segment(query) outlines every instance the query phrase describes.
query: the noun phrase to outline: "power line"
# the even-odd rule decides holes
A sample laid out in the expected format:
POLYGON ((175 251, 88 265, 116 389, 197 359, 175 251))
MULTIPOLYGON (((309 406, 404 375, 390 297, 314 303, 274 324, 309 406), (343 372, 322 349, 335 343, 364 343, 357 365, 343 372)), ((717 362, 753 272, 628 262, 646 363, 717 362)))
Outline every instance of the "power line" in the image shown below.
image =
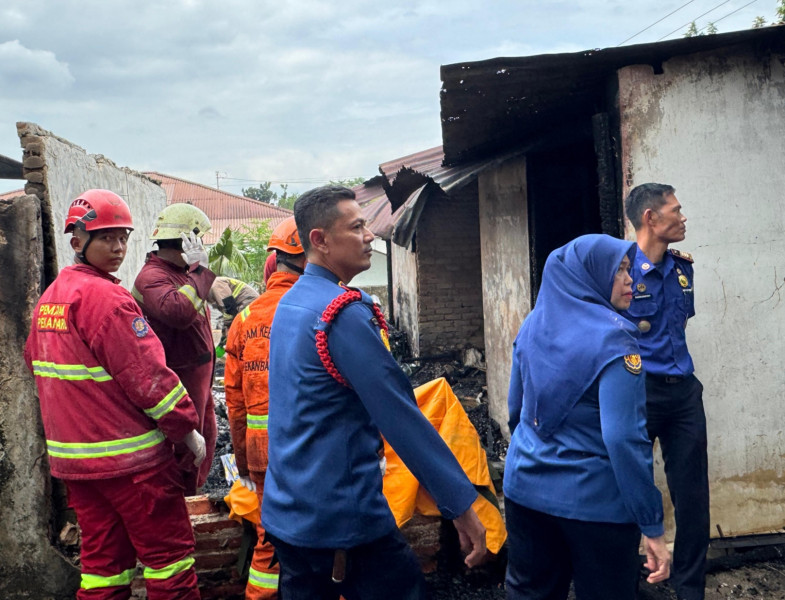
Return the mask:
POLYGON ((706 15, 712 12, 717 9, 721 6, 731 1, 732 0, 724 0, 724 1, 692 20, 679 27, 662 37, 656 41, 661 41, 666 38, 675 33, 706 15))
POLYGON ((680 10, 696 0, 690 0, 684 4, 666 15, 648 26, 635 34, 629 37, 617 45, 618 47, 641 34, 662 21, 680 10))
MULTIPOLYGON (((751 1, 739 8, 714 21, 715 24, 728 17, 758 1, 759 0, 751 0, 751 1)), ((707 28, 708 24, 702 28, 701 29, 707 28)))

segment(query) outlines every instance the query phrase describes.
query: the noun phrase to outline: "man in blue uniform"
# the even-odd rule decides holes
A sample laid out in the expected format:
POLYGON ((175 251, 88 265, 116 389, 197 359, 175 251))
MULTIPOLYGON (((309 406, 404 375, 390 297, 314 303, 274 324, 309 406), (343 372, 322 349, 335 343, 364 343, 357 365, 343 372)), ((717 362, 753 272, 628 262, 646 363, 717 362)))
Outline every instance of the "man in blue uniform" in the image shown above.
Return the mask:
POLYGON ((276 548, 281 567, 280 586, 282 597, 337 600, 341 594, 346 600, 424 599, 426 587, 416 558, 399 531, 382 491, 382 473, 379 460, 380 432, 433 497, 443 516, 455 522, 469 568, 480 563, 486 553, 484 528, 471 506, 478 495, 453 455, 418 408, 411 385, 387 349, 380 316, 366 293, 354 292, 359 299, 339 308, 334 301, 346 293, 345 286, 354 276, 370 267, 373 234, 369 231, 353 192, 343 186, 326 186, 304 193, 295 204, 294 212, 300 239, 309 260, 304 273, 278 304, 271 331, 269 391, 269 453, 262 511, 263 525, 276 548))
POLYGON ((647 182, 634 188, 625 201, 625 211, 636 231, 638 249, 631 274, 633 278, 633 297, 629 310, 624 314, 639 328, 641 356, 646 373, 648 433, 651 440, 659 438, 670 496, 675 509, 676 532, 671 583, 681 600, 700 600, 704 598, 706 553, 709 541, 709 496, 706 423, 702 399, 703 386, 695 376, 693 363, 686 344, 685 330, 688 319, 694 315, 693 259, 689 254, 668 248, 669 244, 685 239, 686 220, 672 186, 647 182))

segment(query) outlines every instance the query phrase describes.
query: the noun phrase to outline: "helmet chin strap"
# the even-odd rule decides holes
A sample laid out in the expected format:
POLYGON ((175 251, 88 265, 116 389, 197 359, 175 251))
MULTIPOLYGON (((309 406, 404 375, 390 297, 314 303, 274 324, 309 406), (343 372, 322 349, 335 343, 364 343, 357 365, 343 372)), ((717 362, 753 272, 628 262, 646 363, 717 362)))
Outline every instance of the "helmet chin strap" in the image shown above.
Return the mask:
POLYGON ((288 268, 300 275, 304 275, 304 269, 294 264, 283 258, 277 258, 277 262, 284 265, 288 268))
POLYGON ((92 240, 92 234, 81 228, 78 228, 82 231, 88 235, 87 239, 84 244, 80 252, 75 252, 75 256, 79 262, 87 265, 92 266, 86 257, 86 251, 88 247, 92 240))

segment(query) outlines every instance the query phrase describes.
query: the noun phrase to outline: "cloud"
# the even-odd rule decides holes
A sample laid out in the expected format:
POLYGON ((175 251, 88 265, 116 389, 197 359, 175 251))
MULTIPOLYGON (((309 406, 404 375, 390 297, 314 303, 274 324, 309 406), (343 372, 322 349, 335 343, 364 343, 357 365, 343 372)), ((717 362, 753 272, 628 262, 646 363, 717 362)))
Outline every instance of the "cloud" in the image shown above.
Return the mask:
POLYGON ((59 61, 54 53, 46 50, 32 50, 25 47, 17 40, 0 43, 0 87, 7 93, 12 92, 19 95, 62 90, 73 85, 75 80, 71 73, 67 64, 59 61))

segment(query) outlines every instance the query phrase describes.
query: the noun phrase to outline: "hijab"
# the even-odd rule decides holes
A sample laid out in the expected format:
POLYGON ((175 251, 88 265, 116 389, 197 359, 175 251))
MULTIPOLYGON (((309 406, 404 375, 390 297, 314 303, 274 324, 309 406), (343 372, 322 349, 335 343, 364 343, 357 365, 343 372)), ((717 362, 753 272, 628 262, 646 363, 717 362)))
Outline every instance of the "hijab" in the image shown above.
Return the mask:
POLYGON ((550 437, 607 364, 618 357, 639 353, 636 327, 617 312, 610 302, 613 280, 625 255, 632 261, 635 255, 635 243, 600 234, 592 234, 579 237, 551 253, 546 261, 541 286, 535 307, 524 321, 515 341, 514 352, 518 360, 523 384, 523 420, 542 438, 550 437))

